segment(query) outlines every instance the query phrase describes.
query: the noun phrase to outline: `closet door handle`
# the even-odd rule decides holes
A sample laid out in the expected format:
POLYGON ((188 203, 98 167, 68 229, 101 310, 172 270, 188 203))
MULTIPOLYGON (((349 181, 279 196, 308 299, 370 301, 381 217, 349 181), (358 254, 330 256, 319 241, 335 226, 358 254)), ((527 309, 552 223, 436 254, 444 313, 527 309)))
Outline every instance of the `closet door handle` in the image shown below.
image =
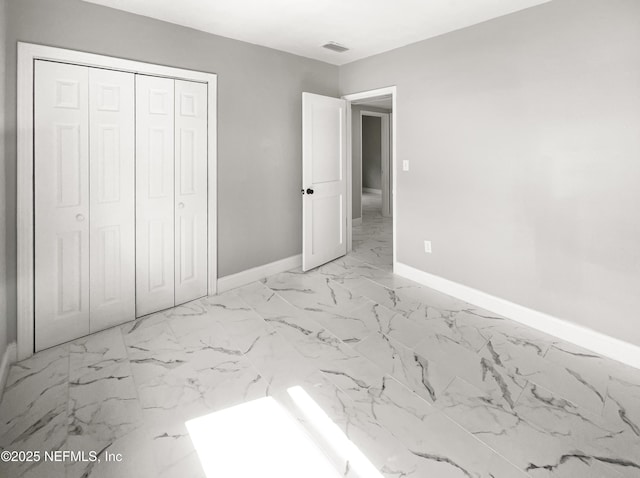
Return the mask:
POLYGON ((83 222, 85 219, 84 215, 82 214, 77 214, 76 216, 76 220, 79 222, 83 222))
POLYGON ((177 207, 180 209, 183 209, 185 205, 183 204, 185 203, 182 202, 178 203, 177 207))
POLYGON ((309 194, 314 194, 314 190, 310 188, 307 188, 306 193, 309 194))

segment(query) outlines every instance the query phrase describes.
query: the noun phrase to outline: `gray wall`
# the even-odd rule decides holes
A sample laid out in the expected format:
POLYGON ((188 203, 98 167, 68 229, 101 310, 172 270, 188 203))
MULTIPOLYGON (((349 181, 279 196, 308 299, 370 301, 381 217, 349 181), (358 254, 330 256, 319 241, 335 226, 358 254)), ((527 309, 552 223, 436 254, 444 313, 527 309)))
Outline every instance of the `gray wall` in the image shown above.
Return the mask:
POLYGON ((361 133, 360 112, 364 110, 383 113, 387 113, 391 111, 381 108, 366 106, 352 105, 352 119, 351 123, 352 127, 352 189, 353 193, 352 202, 352 218, 356 219, 361 217, 361 202, 362 180, 362 164, 361 141, 360 142, 361 133))
POLYGON ((5 170, 6 166, 5 155, 6 130, 5 125, 5 61, 6 39, 6 0, 0 0, 0 361, 6 351, 8 326, 7 328, 8 316, 6 302, 6 290, 7 286, 6 265, 6 252, 5 245, 6 229, 5 194, 6 187, 5 170))
POLYGON ((333 96, 338 94, 338 68, 328 64, 143 17, 75 0, 9 0, 8 12, 7 79, 7 177, 6 186, 7 222, 7 265, 9 272, 8 297, 11 339, 15 339, 16 290, 16 238, 15 233, 16 209, 16 129, 15 95, 16 91, 16 40, 25 41, 210 72, 218 73, 218 203, 219 207, 218 242, 219 277, 301 253, 301 93, 305 91, 333 96))
POLYGON ((382 161, 381 156, 381 118, 373 116, 362 116, 362 176, 363 188, 369 188, 381 190, 382 161))
POLYGON ((640 345, 640 156, 640 2, 636 0, 558 0, 343 66, 340 70, 341 94, 397 85, 397 161, 410 160, 410 171, 397 173, 397 260, 413 267, 640 345), (424 239, 433 241, 433 255, 424 254, 424 239))

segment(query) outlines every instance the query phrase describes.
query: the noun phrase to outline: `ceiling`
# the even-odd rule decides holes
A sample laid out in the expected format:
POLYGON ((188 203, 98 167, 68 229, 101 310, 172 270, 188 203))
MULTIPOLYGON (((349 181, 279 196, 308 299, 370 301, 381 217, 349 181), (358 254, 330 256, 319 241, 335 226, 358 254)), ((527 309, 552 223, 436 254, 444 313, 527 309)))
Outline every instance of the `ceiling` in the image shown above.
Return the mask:
POLYGON ((385 109, 389 110, 393 109, 392 103, 392 99, 391 95, 385 95, 383 96, 363 99, 363 100, 352 101, 351 105, 365 106, 385 109))
POLYGON ((462 28, 546 2, 551 0, 306 0, 84 0, 89 2, 127 11, 235 39, 256 44, 339 65, 462 28), (331 41, 347 46, 350 50, 343 53, 332 52, 320 46, 331 41))

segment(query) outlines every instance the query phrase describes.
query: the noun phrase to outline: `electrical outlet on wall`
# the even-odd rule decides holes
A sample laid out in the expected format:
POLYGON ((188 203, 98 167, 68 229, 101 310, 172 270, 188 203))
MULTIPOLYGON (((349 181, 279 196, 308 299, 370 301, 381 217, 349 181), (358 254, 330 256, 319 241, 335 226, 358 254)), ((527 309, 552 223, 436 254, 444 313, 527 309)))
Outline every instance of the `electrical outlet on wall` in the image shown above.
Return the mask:
POLYGON ((426 240, 425 239, 424 244, 425 253, 432 253, 432 248, 431 241, 426 240))

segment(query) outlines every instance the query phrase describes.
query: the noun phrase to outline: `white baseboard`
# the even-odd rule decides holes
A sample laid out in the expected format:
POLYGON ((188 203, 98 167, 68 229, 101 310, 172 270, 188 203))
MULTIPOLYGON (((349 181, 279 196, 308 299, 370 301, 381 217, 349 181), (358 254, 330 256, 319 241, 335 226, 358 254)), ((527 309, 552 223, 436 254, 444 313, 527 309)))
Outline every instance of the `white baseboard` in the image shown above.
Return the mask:
POLYGON ((356 218, 352 219, 352 226, 358 226, 362 225, 362 217, 358 217, 360 218, 356 218))
POLYGON ((523 324, 602 355, 640 369, 640 347, 585 327, 576 324, 514 303, 478 290, 414 268, 403 263, 396 263, 394 273, 451 296, 455 297, 523 324))
POLYGON ((217 280, 217 291, 220 293, 246 285, 272 275, 294 269, 302 265, 302 255, 298 254, 281 260, 266 264, 220 278, 217 280))
POLYGON ((16 344, 17 343, 13 342, 8 344, 6 349, 2 357, 0 364, 0 398, 1 400, 5 386, 11 364, 15 363, 16 359, 16 344))
POLYGON ((362 190, 362 192, 381 195, 382 194, 382 190, 380 189, 369 188, 363 187, 362 190))

